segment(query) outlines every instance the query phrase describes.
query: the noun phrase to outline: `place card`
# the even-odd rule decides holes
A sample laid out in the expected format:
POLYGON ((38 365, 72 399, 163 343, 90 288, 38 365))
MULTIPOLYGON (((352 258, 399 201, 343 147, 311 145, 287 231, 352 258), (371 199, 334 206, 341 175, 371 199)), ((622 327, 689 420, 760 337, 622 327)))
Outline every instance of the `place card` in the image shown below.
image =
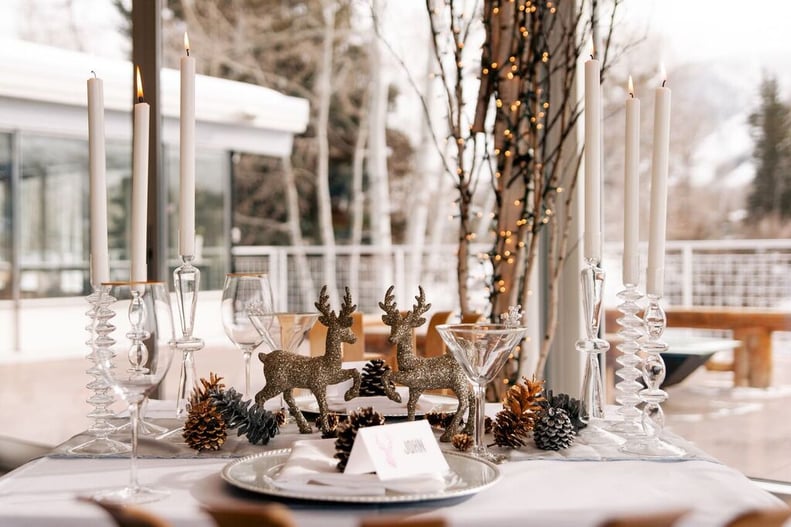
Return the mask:
POLYGON ((365 427, 358 430, 344 474, 359 474, 375 472, 381 481, 432 473, 443 473, 450 469, 430 427, 426 420, 421 420, 380 426, 365 427))

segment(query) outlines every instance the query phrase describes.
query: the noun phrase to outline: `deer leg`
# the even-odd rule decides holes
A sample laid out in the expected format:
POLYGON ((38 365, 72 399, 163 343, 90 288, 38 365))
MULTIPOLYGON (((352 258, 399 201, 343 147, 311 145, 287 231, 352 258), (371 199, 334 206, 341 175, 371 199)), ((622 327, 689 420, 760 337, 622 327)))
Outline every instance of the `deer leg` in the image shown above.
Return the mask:
MULTIPOLYGON (((457 410, 451 422, 440 437, 440 442, 449 442, 459 431, 462 419, 466 413, 469 407, 470 401, 467 396, 470 393, 469 390, 463 390, 460 386, 452 389, 453 390, 458 400, 458 405, 457 410)), ((468 418, 467 424, 471 424, 474 420, 468 418)))
POLYGON ((348 401, 359 396, 360 389, 361 383, 361 376, 360 372, 356 369, 348 369, 342 371, 346 372, 346 378, 353 378, 353 386, 345 393, 344 398, 345 401, 348 401))
POLYGON ((310 389, 316 399, 319 409, 319 416, 317 421, 317 425, 322 432, 327 432, 329 428, 328 418, 329 410, 326 397, 327 385, 322 386, 312 386, 310 389))
POLYGON ((423 391, 416 388, 410 387, 409 390, 409 398, 407 404, 407 409, 408 413, 407 420, 410 421, 415 421, 416 406, 419 399, 423 391))
POLYGON ((478 403, 477 398, 472 390, 468 390, 468 410, 467 420, 465 424, 464 432, 470 435, 474 434, 475 419, 475 415, 476 407, 478 403))
POLYGON ((295 401, 292 393, 292 389, 283 390, 283 397, 288 406, 292 416, 294 417, 300 432, 304 434, 312 433, 312 428, 305 418, 295 401))
POLYGON ((397 377, 398 372, 394 372, 388 369, 382 375, 382 381, 384 388, 386 396, 391 400, 398 403, 401 403, 401 395, 396 391, 391 377, 395 376, 397 377))
POLYGON ((257 393, 254 398, 256 405, 263 408, 265 402, 280 393, 280 390, 277 390, 274 383, 269 383, 257 393))

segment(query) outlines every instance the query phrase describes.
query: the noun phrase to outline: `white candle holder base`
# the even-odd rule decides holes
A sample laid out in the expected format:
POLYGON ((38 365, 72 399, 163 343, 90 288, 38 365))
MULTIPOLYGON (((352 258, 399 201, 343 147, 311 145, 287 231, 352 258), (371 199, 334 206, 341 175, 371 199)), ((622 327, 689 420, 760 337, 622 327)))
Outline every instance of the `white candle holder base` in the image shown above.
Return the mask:
POLYGON ((661 438, 665 424, 664 413, 661 406, 668 398, 668 394, 660 388, 666 374, 666 368, 661 353, 666 351, 668 346, 661 338, 666 326, 666 315, 660 304, 660 297, 656 295, 647 295, 649 302, 644 314, 644 321, 648 340, 643 346, 645 357, 642 368, 642 375, 646 388, 639 392, 639 397, 644 404, 641 419, 643 433, 639 436, 632 437, 621 447, 621 451, 646 457, 653 457, 672 458, 683 457, 686 453, 683 449, 661 438))

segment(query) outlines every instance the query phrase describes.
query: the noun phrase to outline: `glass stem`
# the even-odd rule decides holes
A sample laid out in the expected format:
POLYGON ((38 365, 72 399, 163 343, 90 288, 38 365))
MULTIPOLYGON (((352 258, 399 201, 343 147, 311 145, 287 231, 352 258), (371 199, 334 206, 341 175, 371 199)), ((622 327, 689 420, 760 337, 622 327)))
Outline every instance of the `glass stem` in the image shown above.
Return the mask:
POLYGON ((474 449, 485 447, 483 437, 485 429, 485 385, 478 383, 472 383, 476 395, 475 416, 475 425, 474 430, 475 440, 474 449))
POLYGON ((133 402, 129 405, 131 432, 131 443, 130 466, 130 472, 129 487, 135 493, 139 488, 137 473, 138 440, 139 436, 139 428, 141 408, 143 400, 142 398, 133 402))
POLYGON ((251 361, 252 349, 243 349, 244 369, 244 374, 245 378, 244 383, 244 399, 246 400, 250 398, 251 380, 251 361))
POLYGON ((180 418, 186 414, 189 395, 188 388, 194 385, 196 376, 193 355, 193 351, 184 351, 178 389, 177 406, 177 417, 180 418))

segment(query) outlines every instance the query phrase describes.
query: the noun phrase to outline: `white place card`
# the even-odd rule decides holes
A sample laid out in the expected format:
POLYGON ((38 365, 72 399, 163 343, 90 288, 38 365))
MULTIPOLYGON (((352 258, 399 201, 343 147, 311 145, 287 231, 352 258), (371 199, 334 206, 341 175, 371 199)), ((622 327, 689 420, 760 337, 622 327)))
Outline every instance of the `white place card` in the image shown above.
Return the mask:
POLYGON ((449 468, 430 426, 426 420, 408 422, 362 428, 358 430, 344 474, 359 474, 375 472, 380 480, 384 481, 393 479, 433 473, 445 473, 449 468))

